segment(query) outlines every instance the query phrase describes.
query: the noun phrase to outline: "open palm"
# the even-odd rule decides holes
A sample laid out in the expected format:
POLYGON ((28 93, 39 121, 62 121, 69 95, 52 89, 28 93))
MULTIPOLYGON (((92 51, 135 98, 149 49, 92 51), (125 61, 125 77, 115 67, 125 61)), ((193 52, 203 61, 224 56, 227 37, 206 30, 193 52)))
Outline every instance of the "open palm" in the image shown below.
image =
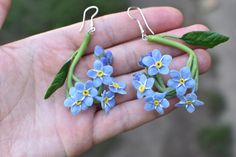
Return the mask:
MULTIPOLYGON (((128 95, 117 97, 117 105, 107 114, 95 106, 81 113, 77 116, 72 116, 68 109, 63 106, 65 95, 65 87, 59 90, 51 97, 47 100, 43 99, 46 90, 53 78, 55 74, 64 63, 81 44, 85 32, 81 33, 78 31, 80 23, 41 34, 37 35, 15 42, 4 45, 0 47, 0 132, 0 156, 66 156, 64 155, 72 156, 80 154, 92 147, 94 145, 123 132, 139 126, 160 116, 155 112, 148 112, 143 109, 144 101, 136 99, 135 92, 131 84, 132 73, 140 70, 137 64, 139 57, 154 49, 161 49, 163 53, 170 53, 174 58, 171 68, 177 69, 183 66, 187 60, 187 56, 177 50, 159 45, 149 43, 140 39, 140 33, 138 27, 135 22, 129 19, 125 12, 102 17, 95 19, 95 24, 96 30, 86 54, 79 62, 76 72, 82 79, 86 79, 86 71, 92 67, 94 59, 92 53, 94 47, 98 44, 113 52, 114 60, 114 76, 117 80, 126 82, 128 95)), ((203 30, 208 30, 205 26, 199 25, 195 25, 183 28, 178 28, 182 25, 183 18, 181 13, 175 9, 166 7, 153 8, 143 9, 151 28, 157 33, 169 31, 172 34, 180 35, 190 31, 203 30)), ((210 65, 210 56, 205 50, 194 48, 199 58, 200 72, 206 72, 210 65)), ((175 109, 172 106, 168 111, 175 109)), ((138 12, 134 12, 138 17, 138 12)), ((171 100, 172 104, 176 100, 171 100)))

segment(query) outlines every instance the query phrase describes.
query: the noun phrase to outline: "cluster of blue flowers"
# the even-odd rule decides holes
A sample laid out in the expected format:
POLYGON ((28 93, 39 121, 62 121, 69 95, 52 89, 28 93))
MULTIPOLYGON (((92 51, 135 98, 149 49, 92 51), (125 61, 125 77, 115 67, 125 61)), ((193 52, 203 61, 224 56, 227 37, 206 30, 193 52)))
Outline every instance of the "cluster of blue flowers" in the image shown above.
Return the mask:
POLYGON ((137 98, 142 99, 140 98, 145 98, 146 102, 144 109, 148 111, 152 110, 156 110, 159 114, 164 114, 165 109, 167 109, 170 105, 169 101, 166 98, 168 91, 162 93, 156 92, 153 89, 154 84, 155 80, 154 78, 158 75, 165 75, 169 74, 170 78, 167 83, 167 86, 172 89, 175 89, 176 95, 180 100, 175 106, 178 107, 185 107, 188 112, 191 113, 195 111, 195 107, 204 105, 203 101, 198 100, 196 94, 195 95, 196 84, 195 80, 192 78, 190 69, 188 67, 184 67, 179 71, 173 70, 169 70, 169 66, 173 58, 169 55, 162 55, 159 50, 154 50, 148 53, 148 55, 141 57, 140 62, 139 60, 139 65, 147 70, 147 74, 143 73, 138 73, 134 74, 133 79, 133 84, 137 91, 137 98))
POLYGON ((64 102, 65 106, 70 108, 72 114, 74 115, 78 115, 81 111, 86 110, 94 104, 94 100, 100 101, 102 109, 106 111, 104 112, 109 112, 111 108, 113 108, 114 107, 116 103, 115 98, 115 94, 128 94, 125 90, 126 84, 123 82, 118 82, 113 78, 111 76, 113 72, 112 62, 113 60, 111 51, 104 51, 104 50, 101 46, 97 45, 94 50, 94 54, 97 59, 95 61, 93 65, 93 69, 88 70, 87 74, 89 78, 93 79, 86 82, 87 83, 77 82, 74 87, 71 88, 69 92, 69 96, 64 102), (105 90, 102 89, 106 86, 105 90), (101 89, 103 90, 100 94, 101 89))

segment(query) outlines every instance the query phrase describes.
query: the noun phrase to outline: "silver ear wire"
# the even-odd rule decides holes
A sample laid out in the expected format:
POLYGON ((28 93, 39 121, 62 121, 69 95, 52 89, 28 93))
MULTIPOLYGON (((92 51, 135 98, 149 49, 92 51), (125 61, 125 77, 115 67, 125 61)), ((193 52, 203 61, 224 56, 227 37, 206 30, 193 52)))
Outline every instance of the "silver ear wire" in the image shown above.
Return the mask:
POLYGON ((144 15, 142 11, 139 7, 129 7, 127 11, 128 16, 133 20, 135 20, 137 22, 140 29, 142 35, 142 39, 145 40, 146 40, 147 35, 144 30, 142 26, 140 21, 136 18, 132 16, 131 17, 130 10, 137 9, 140 13, 145 24, 149 31, 154 35, 155 34, 149 26, 144 15))
POLYGON ((88 32, 93 33, 91 32, 95 32, 96 28, 94 26, 93 18, 96 16, 99 10, 97 6, 91 6, 87 8, 84 10, 83 16, 83 20, 81 26, 79 30, 79 32, 81 32, 84 26, 85 22, 86 15, 87 11, 89 11, 91 9, 96 9, 95 13, 91 16, 90 23, 90 27, 88 32))

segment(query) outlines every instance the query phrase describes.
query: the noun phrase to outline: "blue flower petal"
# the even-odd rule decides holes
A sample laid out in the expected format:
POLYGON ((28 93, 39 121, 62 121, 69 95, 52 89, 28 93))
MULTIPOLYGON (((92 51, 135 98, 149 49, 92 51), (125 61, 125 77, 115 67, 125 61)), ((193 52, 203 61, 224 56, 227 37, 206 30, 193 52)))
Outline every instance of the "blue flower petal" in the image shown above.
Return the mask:
POLYGON ((160 50, 157 49, 152 51, 152 56, 155 60, 156 61, 160 61, 162 57, 162 55, 160 51, 160 50))
POLYGON ((155 108, 153 104, 152 104, 149 103, 145 104, 144 108, 146 111, 150 111, 155 109, 155 108))
POLYGON ((180 96, 184 95, 186 92, 187 88, 185 86, 181 85, 180 86, 176 88, 177 95, 180 96))
POLYGON ((68 97, 64 102, 64 106, 66 107, 70 107, 74 105, 75 101, 75 100, 70 97, 68 97))
POLYGON ((75 87, 71 87, 69 91, 69 93, 71 97, 75 98, 78 92, 78 91, 75 87))
POLYGON ((170 79, 170 81, 169 79, 167 83, 168 87, 175 88, 179 85, 179 82, 176 81, 172 79, 170 79))
POLYGON ((91 89, 93 86, 93 81, 89 80, 87 81, 85 86, 87 86, 84 88, 88 89, 91 89))
POLYGON ((154 108, 156 109, 156 111, 162 115, 164 114, 164 111, 162 107, 158 106, 154 108))
POLYGON ((82 91, 86 88, 85 87, 84 83, 78 82, 75 84, 75 88, 79 91, 81 92, 82 91))
POLYGON ((177 107, 182 107, 186 106, 185 102, 180 102, 174 105, 177 107))
POLYGON ((172 61, 172 57, 169 55, 163 55, 161 59, 161 61, 164 65, 168 66, 171 62, 172 61))
POLYGON ((79 114, 81 110, 81 106, 73 105, 75 106, 72 106, 70 110, 71 110, 72 115, 75 116, 79 114))
POLYGON ((193 113, 195 110, 195 109, 194 105, 187 105, 186 108, 189 113, 193 113))
POLYGON ((103 66, 103 63, 101 61, 97 60, 94 62, 94 69, 98 70, 102 70, 103 66))
POLYGON ((193 103, 193 105, 198 106, 203 106, 204 104, 205 103, 199 100, 194 100, 193 103))
POLYGON ((147 97, 145 99, 146 102, 152 104, 154 100, 155 99, 151 96, 147 97))
POLYGON ((107 114, 110 110, 110 107, 108 105, 104 105, 103 109, 104 109, 107 114))
POLYGON ((118 83, 120 87, 120 88, 124 89, 126 87, 126 83, 124 82, 120 82, 118 83))
POLYGON ((98 92, 97 89, 93 88, 91 88, 90 91, 90 95, 93 97, 97 96, 98 92))
POLYGON ((109 90, 114 93, 117 93, 118 91, 119 90, 111 85, 109 85, 109 90))
POLYGON ((94 79, 97 77, 97 72, 95 70, 91 69, 89 71, 88 69, 87 76, 94 79))
POLYGON ((104 76, 103 78, 103 82, 105 85, 109 85, 112 81, 111 77, 109 76, 104 76))
POLYGON ((150 56, 146 56, 142 59, 142 63, 147 66, 149 67, 150 66, 154 64, 155 63, 152 57, 150 56))
POLYGON ((143 84, 146 82, 147 78, 145 74, 141 74, 140 76, 140 80, 139 81, 143 84))
POLYGON ((120 89, 116 92, 123 95, 127 94, 127 92, 125 90, 121 89, 120 89))
POLYGON ((88 108, 89 107, 85 105, 87 104, 82 104, 81 106, 81 110, 87 110, 88 108))
POLYGON ((197 95, 193 93, 188 94, 186 96, 186 100, 189 101, 197 100, 197 95))
POLYGON ((159 73, 165 75, 169 73, 169 68, 168 67, 164 65, 165 66, 163 66, 159 69, 159 73))
POLYGON ((96 45, 94 50, 94 54, 96 57, 100 57, 103 56, 104 52, 104 50, 101 46, 97 45, 96 45))
POLYGON ((109 97, 107 98, 113 98, 115 95, 113 92, 109 91, 107 93, 106 91, 106 95, 109 97))
POLYGON ((137 89, 138 89, 141 84, 139 81, 135 80, 132 81, 134 87, 137 89))
POLYGON ((154 92, 153 91, 152 89, 146 89, 144 93, 143 92, 143 96, 152 96, 154 92))
POLYGON ((101 86, 102 82, 101 78, 95 78, 93 81, 94 86, 97 87, 101 86))
POLYGON ((100 102, 102 102, 102 97, 100 96, 96 96, 95 99, 100 102))
POLYGON ((108 100, 110 101, 108 102, 110 107, 114 107, 116 103, 115 99, 110 99, 112 100, 108 100))
POLYGON ((113 72, 113 70, 112 66, 108 65, 103 67, 103 72, 108 75, 110 76, 113 72))
POLYGON ((144 93, 137 92, 137 98, 140 99, 144 97, 144 93))
POLYGON ((193 88, 195 85, 195 80, 191 79, 189 79, 185 82, 185 86, 188 88, 193 88))
POLYGON ((148 74, 152 76, 156 75, 158 73, 158 69, 154 66, 152 66, 148 68, 148 74))
POLYGON ((169 74, 172 79, 179 80, 181 77, 179 72, 175 70, 171 70, 169 74))
POLYGON ((155 92, 153 97, 158 100, 162 100, 166 95, 165 93, 161 93, 155 92))
POLYGON ((154 78, 148 78, 146 83, 146 87, 147 89, 151 89, 153 87, 155 79, 154 81, 154 78))
POLYGON ((190 76, 191 78, 191 73, 189 68, 187 67, 183 67, 180 71, 181 77, 185 79, 189 78, 190 76))
POLYGON ((84 103, 87 104, 85 105, 89 107, 93 105, 93 98, 89 96, 88 96, 84 99, 84 103))
POLYGON ((164 108, 168 108, 169 106, 169 101, 167 99, 163 99, 161 102, 161 106, 164 108))

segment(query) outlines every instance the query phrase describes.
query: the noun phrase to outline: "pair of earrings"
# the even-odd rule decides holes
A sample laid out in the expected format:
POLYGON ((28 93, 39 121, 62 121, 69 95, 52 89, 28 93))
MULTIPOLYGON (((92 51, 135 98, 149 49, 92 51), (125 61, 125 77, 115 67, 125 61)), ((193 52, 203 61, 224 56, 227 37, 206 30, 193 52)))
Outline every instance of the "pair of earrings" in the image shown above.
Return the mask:
MULTIPOLYGON (((212 48, 215 46, 228 40, 230 38, 215 32, 203 32, 199 31, 195 32, 191 32, 179 37, 167 34, 155 35, 151 28, 149 26, 141 9, 137 7, 130 7, 127 11, 128 16, 138 24, 143 40, 164 45, 178 49, 188 54, 189 57, 186 65, 178 71, 176 70, 169 70, 169 66, 172 61, 172 57, 169 55, 164 55, 157 49, 150 52, 145 56, 141 56, 138 64, 146 70, 146 72, 133 74, 133 83, 134 87, 137 91, 137 99, 146 99, 146 103, 144 109, 148 111, 155 110, 162 115, 170 105, 168 99, 177 96, 180 101, 174 106, 179 107, 185 107, 187 111, 191 113, 195 111, 195 107, 203 105, 203 102, 197 99, 197 95, 195 94, 198 88, 198 80, 199 76, 198 59, 196 55, 192 49, 185 45, 172 39, 178 39, 192 45, 203 46, 207 48, 212 48), (152 35, 147 35, 139 20, 131 15, 129 11, 136 8, 140 13, 145 25, 152 35), (169 75, 170 79, 168 80, 166 85, 163 79, 163 75, 169 75)), ((112 64, 113 58, 111 50, 105 51, 101 46, 97 45, 94 50, 94 54, 96 59, 93 65, 93 69, 88 70, 87 75, 91 79, 84 83, 80 81, 74 73, 77 64, 87 48, 91 40, 93 34, 96 30, 94 26, 93 19, 98 14, 98 7, 94 6, 90 6, 84 11, 83 20, 80 31, 83 29, 85 21, 85 17, 88 10, 95 9, 95 13, 91 17, 91 22, 89 30, 86 34, 80 47, 62 67, 56 75, 53 81, 49 87, 45 95, 45 99, 49 98, 52 94, 66 82, 67 82, 67 86, 66 90, 67 96, 63 104, 70 109, 73 115, 78 115, 81 111, 86 110, 94 104, 99 103, 101 104, 101 108, 107 112, 116 105, 115 96, 117 94, 128 94, 125 90, 126 84, 123 82, 118 82, 112 77, 113 69, 112 64)))

